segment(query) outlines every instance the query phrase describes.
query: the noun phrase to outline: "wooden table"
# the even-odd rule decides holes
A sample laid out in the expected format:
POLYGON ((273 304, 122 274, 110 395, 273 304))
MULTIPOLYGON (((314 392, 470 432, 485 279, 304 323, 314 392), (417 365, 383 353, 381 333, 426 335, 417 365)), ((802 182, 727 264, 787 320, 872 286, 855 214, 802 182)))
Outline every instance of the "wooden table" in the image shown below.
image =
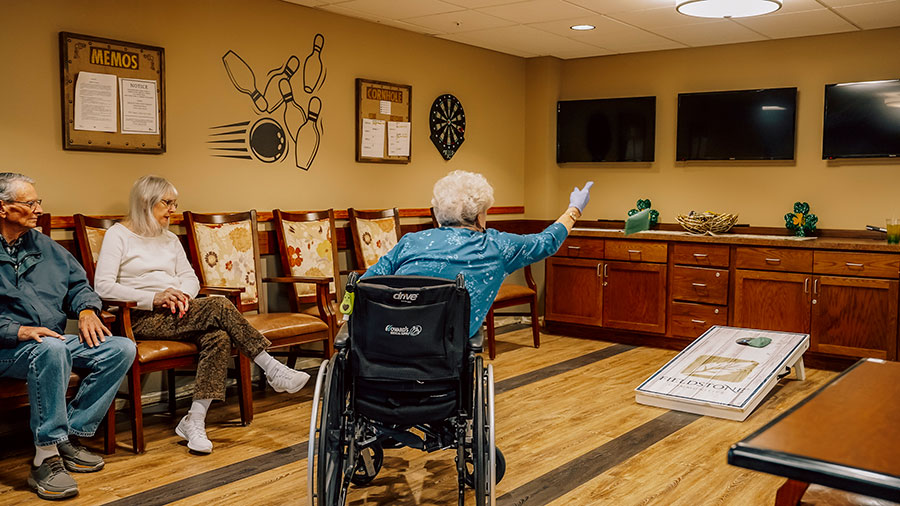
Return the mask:
POLYGON ((813 394, 753 434, 732 446, 728 453, 728 462, 734 465, 785 477, 789 480, 777 491, 775 505, 797 505, 809 484, 814 483, 900 503, 900 363, 863 358, 813 394))

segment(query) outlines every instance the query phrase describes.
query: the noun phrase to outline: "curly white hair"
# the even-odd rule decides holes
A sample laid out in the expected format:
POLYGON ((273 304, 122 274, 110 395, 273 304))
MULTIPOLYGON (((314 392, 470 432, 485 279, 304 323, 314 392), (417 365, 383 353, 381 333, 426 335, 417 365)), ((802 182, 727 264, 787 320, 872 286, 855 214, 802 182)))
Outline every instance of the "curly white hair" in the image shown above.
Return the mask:
POLYGON ((492 206, 494 202, 493 188, 483 175, 467 171, 455 170, 437 181, 434 186, 432 203, 437 221, 441 226, 470 225, 475 223, 478 215, 492 206))

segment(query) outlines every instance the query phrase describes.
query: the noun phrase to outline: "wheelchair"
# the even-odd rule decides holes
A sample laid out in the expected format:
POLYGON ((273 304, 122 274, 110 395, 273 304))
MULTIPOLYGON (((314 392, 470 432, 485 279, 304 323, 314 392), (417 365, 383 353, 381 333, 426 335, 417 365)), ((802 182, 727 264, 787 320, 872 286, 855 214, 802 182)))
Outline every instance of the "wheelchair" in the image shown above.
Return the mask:
POLYGON ((474 488, 477 506, 495 505, 497 484, 505 472, 505 459, 495 446, 493 366, 485 366, 477 352, 481 352, 481 335, 469 339, 469 297, 462 274, 454 280, 413 276, 374 276, 363 279, 351 272, 343 305, 352 306, 349 322, 344 325, 335 340, 336 353, 320 365, 316 380, 311 414, 308 456, 308 493, 310 506, 344 506, 350 485, 365 486, 375 479, 384 462, 385 448, 410 447, 430 452, 454 448, 458 483, 458 505, 464 505, 466 486, 474 488))

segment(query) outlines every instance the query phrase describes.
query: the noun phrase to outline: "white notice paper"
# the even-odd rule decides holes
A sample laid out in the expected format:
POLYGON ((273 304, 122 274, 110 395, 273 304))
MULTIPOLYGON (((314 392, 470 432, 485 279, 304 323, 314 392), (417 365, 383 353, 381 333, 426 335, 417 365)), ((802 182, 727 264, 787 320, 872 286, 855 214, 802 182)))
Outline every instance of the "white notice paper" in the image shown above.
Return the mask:
POLYGON ((391 102, 386 100, 381 100, 379 106, 379 113, 383 115, 390 115, 391 113, 391 102))
POLYGON ((389 121, 387 125, 388 151, 388 156, 409 156, 410 150, 410 122, 397 122, 389 121))
POLYGON ((379 158, 384 158, 385 132, 385 121, 363 118, 362 135, 360 150, 360 157, 379 158))
POLYGON ((75 107, 74 129, 107 132, 117 132, 116 114, 117 110, 116 93, 116 75, 86 72, 79 72, 76 79, 75 94, 75 107))
POLYGON ((156 91, 157 85, 156 81, 130 78, 119 78, 119 87, 121 103, 122 134, 159 134, 157 95, 156 91))

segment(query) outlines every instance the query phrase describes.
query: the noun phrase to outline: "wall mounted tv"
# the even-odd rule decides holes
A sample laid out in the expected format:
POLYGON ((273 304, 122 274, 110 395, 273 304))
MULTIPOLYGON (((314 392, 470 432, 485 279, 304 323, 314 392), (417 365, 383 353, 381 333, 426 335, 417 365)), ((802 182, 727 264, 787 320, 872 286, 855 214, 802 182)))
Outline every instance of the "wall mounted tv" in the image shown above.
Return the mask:
POLYGON ((641 97, 564 101, 559 101, 557 109, 557 163, 580 162, 653 162, 655 153, 655 128, 656 96, 641 97))
POLYGON ((823 139, 823 159, 875 157, 900 157, 900 80, 831 84, 825 86, 825 105, 823 139))
POLYGON ((794 159, 797 88, 777 88, 771 89, 744 90, 678 94, 678 106, 676 159, 680 161, 691 160, 789 160, 794 159))

